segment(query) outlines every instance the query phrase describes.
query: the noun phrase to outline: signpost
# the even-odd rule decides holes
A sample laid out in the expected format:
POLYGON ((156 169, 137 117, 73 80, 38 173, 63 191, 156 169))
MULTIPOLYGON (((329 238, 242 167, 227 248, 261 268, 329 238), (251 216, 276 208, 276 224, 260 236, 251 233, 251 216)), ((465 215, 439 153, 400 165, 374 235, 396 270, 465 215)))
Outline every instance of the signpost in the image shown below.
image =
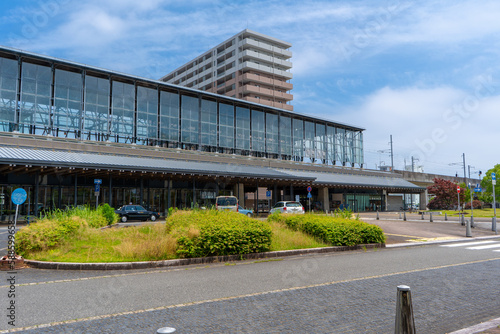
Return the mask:
POLYGON ((307 187, 308 194, 307 195, 308 201, 309 213, 311 210, 311 202, 312 194, 311 196, 312 187, 310 186, 307 187))
POLYGON ((268 190, 266 192, 266 197, 268 200, 268 210, 272 209, 271 208, 270 203, 271 196, 271 192, 272 191, 268 190))
POLYGON ((496 234, 497 233, 496 220, 496 195, 495 191, 496 179, 496 173, 492 173, 491 175, 492 179, 493 193, 493 201, 494 215, 492 221, 492 232, 493 230, 496 234))
POLYGON ((101 183, 102 185, 102 179, 94 179, 95 190, 96 202, 96 208, 97 210, 99 200, 100 188, 101 183))
POLYGON ((27 199, 27 195, 26 191, 22 188, 17 188, 12 192, 11 197, 12 202, 16 205, 16 209, 14 223, 14 236, 12 239, 12 245, 9 245, 8 248, 12 249, 13 253, 12 253, 14 257, 15 253, 15 234, 19 209, 19 205, 23 204, 26 200, 27 199))
POLYGON ((457 189, 458 203, 458 211, 460 211, 460 197, 459 199, 460 191, 460 186, 457 185, 457 189))

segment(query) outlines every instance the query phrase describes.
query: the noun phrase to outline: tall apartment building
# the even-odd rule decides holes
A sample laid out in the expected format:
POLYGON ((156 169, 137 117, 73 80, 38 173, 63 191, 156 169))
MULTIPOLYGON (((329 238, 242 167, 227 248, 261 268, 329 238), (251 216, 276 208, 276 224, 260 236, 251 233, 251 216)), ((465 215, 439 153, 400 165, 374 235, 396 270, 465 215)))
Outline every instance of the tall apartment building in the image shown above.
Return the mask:
POLYGON ((196 58, 161 78, 162 81, 228 96, 287 110, 293 111, 293 106, 289 103, 294 99, 290 91, 294 86, 289 82, 292 78, 290 57, 292 57, 291 44, 269 36, 246 29, 225 41, 196 58))

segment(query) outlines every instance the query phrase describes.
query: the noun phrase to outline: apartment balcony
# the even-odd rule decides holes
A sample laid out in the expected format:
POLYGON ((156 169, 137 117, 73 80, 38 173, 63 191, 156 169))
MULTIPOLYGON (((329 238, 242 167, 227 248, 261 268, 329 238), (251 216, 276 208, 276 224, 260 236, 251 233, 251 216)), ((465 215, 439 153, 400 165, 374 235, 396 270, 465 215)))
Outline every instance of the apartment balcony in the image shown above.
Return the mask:
POLYGON ((258 64, 249 61, 245 61, 245 62, 239 64, 238 70, 253 70, 266 73, 268 74, 277 76, 282 77, 286 80, 289 80, 293 78, 293 77, 292 73, 282 70, 277 69, 266 65, 258 64))
POLYGON ((293 95, 288 93, 280 92, 276 90, 260 87, 248 85, 244 85, 244 86, 240 88, 242 93, 246 95, 250 94, 263 96, 282 99, 286 101, 290 101, 293 100, 293 95))
POLYGON ((265 54, 261 53, 251 50, 246 50, 242 52, 241 52, 239 57, 244 61, 251 60, 255 60, 259 62, 265 62, 272 66, 273 65, 275 64, 283 67, 288 70, 292 68, 292 62, 287 61, 282 59, 265 54))
POLYGON ((245 83, 252 82, 256 83, 260 83, 264 85, 275 86, 273 87, 281 88, 287 91, 292 90, 293 88, 293 84, 283 81, 269 78, 259 75, 252 73, 246 73, 241 76, 241 79, 244 84, 245 83))
POLYGON ((292 57, 292 52, 270 44, 269 43, 259 42, 252 39, 250 39, 246 38, 241 41, 239 45, 244 49, 252 48, 259 49, 263 51, 280 55, 286 59, 288 59, 292 57))
POLYGON ((293 111, 293 106, 288 104, 271 101, 269 101, 265 99, 261 99, 249 96, 247 96, 242 98, 243 100, 260 104, 277 108, 282 109, 289 111, 293 111))

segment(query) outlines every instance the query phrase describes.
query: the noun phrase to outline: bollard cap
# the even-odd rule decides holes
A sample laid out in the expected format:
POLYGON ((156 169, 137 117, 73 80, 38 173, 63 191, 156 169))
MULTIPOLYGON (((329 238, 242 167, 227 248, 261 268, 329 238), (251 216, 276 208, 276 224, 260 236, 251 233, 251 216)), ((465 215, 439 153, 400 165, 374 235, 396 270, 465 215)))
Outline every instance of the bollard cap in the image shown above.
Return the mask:
POLYGON ((397 287, 398 291, 410 291, 410 287, 405 285, 400 285, 397 287))
POLYGON ((158 334, 173 333, 177 330, 176 329, 171 327, 165 327, 158 329, 156 333, 158 334))

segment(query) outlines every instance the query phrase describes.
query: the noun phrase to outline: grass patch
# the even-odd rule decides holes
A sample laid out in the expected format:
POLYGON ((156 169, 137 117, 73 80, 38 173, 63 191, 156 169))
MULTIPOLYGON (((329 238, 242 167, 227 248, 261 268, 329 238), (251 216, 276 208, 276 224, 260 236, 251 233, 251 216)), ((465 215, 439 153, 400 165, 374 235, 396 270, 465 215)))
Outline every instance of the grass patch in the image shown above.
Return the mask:
MULTIPOLYGON (((486 209, 475 209, 474 208, 473 213, 474 217, 488 218, 492 218, 494 215, 494 209, 492 208, 488 208, 486 209)), ((462 211, 450 210, 436 210, 431 212, 441 212, 440 216, 444 216, 446 212, 447 216, 454 216, 458 217, 459 213, 462 213, 462 211)), ((466 216, 471 214, 472 212, 470 209, 468 209, 463 211, 463 212, 466 216)))
MULTIPOLYGON (((110 262, 153 261, 180 258, 254 253, 259 252, 326 247, 339 244, 338 239, 350 245, 354 242, 368 243, 367 238, 378 234, 378 227, 353 219, 315 215, 274 215, 266 221, 249 218, 238 213, 207 210, 174 212, 164 225, 160 223, 121 228, 98 229, 79 216, 62 215, 32 224, 20 230, 16 238, 19 246, 18 253, 28 259, 61 262, 110 262)), ((104 218, 98 226, 108 224, 104 218)))

